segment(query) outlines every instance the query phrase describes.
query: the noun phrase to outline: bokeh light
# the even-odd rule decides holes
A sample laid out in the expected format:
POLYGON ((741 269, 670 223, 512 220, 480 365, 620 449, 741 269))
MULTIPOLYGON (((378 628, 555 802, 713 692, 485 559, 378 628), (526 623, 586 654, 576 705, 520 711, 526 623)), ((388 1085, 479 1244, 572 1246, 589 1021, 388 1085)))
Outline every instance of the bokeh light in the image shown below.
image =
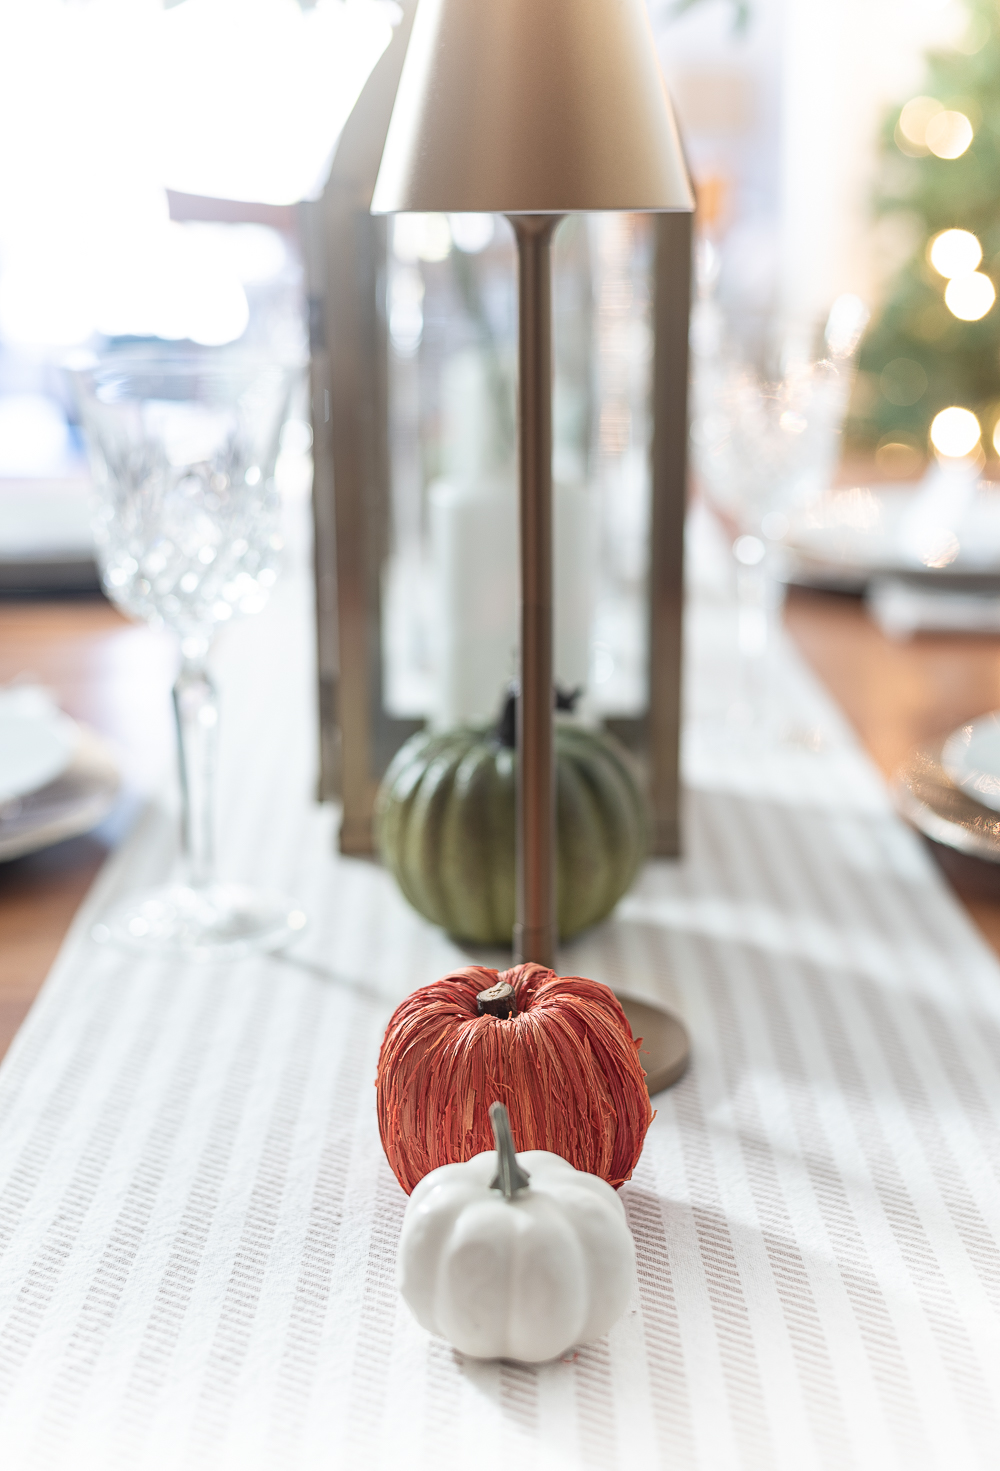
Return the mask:
POLYGON ((927 96, 917 96, 909 101, 903 108, 900 115, 898 127, 906 141, 918 149, 926 149, 928 145, 926 137, 928 126, 932 119, 944 111, 943 105, 935 99, 927 96))
POLYGON ((856 350, 870 318, 869 308, 862 299, 852 293, 844 293, 836 298, 829 312, 824 334, 828 355, 836 359, 851 356, 856 350))
POLYGON ((495 231, 493 215, 480 213, 463 213, 448 215, 452 239, 456 247, 465 253, 473 254, 478 253, 492 242, 495 231))
POLYGON ((959 406, 951 406, 939 412, 933 420, 930 431, 931 442, 939 454, 952 458, 961 458, 972 454, 979 442, 981 432, 978 419, 971 411, 959 406))
POLYGON ((919 547, 920 560, 929 568, 942 569, 954 562, 961 551, 961 545, 953 530, 946 527, 935 527, 927 531, 922 539, 923 545, 919 547))
POLYGON ((418 261, 439 262, 447 258, 452 246, 452 232, 447 215, 436 213, 404 213, 396 216, 393 225, 393 253, 398 260, 410 263, 418 261))
POLYGON ((739 564, 750 567, 760 564, 766 556, 766 547, 764 543, 759 537, 750 534, 746 534, 737 538, 733 545, 733 552, 739 564))
POLYGON ((885 398, 891 403, 900 407, 908 407, 917 403, 926 391, 928 384, 926 373, 920 363, 912 359, 901 357, 890 360, 880 375, 880 389, 885 398))
POLYGON ((954 228, 943 231, 934 236, 928 248, 928 258, 932 266, 941 276, 949 279, 975 271, 982 259, 982 247, 976 236, 968 230, 954 228))
POLYGON ((937 157, 948 160, 956 159, 966 152, 973 139, 973 128, 968 118, 963 113, 955 111, 942 111, 931 118, 926 127, 925 140, 927 148, 937 157))
POLYGON ((914 440, 897 432, 885 436, 880 442, 875 453, 876 464, 880 472, 892 479, 901 480, 918 479, 924 467, 924 453, 914 440))
POLYGON ((992 438, 993 445, 998 454, 1000 454, 1000 419, 998 419, 994 427, 992 438))
POLYGON ((980 272, 973 272, 967 275, 956 276, 949 283, 945 292, 945 303, 952 314, 961 320, 970 321, 979 320, 989 312, 997 297, 991 278, 980 272))

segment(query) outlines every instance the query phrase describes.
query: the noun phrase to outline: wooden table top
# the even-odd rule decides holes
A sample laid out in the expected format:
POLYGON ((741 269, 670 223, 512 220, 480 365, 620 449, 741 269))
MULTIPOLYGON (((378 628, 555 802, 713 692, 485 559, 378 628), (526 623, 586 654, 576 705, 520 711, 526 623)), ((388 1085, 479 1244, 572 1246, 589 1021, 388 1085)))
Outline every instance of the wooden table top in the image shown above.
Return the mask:
MULTIPOLYGON (((1000 637, 926 635, 902 644, 889 640, 871 623, 858 599, 795 590, 789 598, 786 622, 800 649, 840 705, 880 769, 889 777, 918 743, 1000 705, 1000 637)), ((98 600, 0 603, 0 683, 21 676, 34 676, 52 689, 64 709, 108 737, 119 751, 128 784, 141 787, 152 780, 172 751, 173 736, 169 694, 177 659, 171 641, 163 634, 127 622, 109 604, 98 600)), ((0 1056, 6 1049, 50 967, 70 921, 108 851, 108 838, 100 832, 0 865, 0 1056)), ((989 944, 1000 954, 1000 869, 932 847, 989 944)))
MULTIPOLYGON (((0 602, 0 684, 19 678, 36 679, 51 689, 65 711, 104 734, 116 749, 127 781, 140 790, 153 780, 170 751, 173 739, 170 693, 176 659, 169 637, 129 622, 103 599, 0 602)), ((6 1050, 49 969, 74 914, 108 852, 109 837, 106 828, 72 840, 0 865, 0 1056, 6 1050)))
MULTIPOLYGON (((786 608, 786 624, 804 656, 840 706, 878 767, 887 778, 895 773, 916 747, 1000 705, 1000 636, 924 634, 903 643, 887 638, 869 618, 860 599, 793 589, 786 608)), ((1000 956, 1000 866, 970 858, 933 842, 927 845, 991 947, 1000 956)))

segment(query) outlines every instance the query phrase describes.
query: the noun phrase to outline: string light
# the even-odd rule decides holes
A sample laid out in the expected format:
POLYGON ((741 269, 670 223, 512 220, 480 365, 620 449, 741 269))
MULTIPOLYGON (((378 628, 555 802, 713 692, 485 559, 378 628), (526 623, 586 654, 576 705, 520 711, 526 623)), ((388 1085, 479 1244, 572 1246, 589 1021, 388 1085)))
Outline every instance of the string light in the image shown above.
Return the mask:
POLYGON ((944 111, 943 105, 935 99, 927 96, 919 96, 910 100, 902 109, 899 120, 898 129, 904 140, 917 150, 925 150, 927 146, 926 135, 928 126, 933 118, 944 111))
POLYGON ((966 152, 973 139, 973 129, 969 120, 963 113, 955 111, 942 111, 931 118, 926 127, 925 142, 928 149, 937 157, 948 160, 956 159, 966 152))
POLYGON ((952 314, 961 320, 970 321, 979 320, 989 312, 996 300, 996 291, 990 278, 981 272, 973 272, 966 275, 956 276, 950 280, 945 292, 945 303, 952 314))
POLYGON ((967 230, 952 228, 940 232, 933 237, 928 248, 928 257, 931 264, 941 276, 949 279, 974 272, 982 259, 982 247, 976 236, 967 230))
POLYGON ((977 417, 970 410, 957 406, 951 406, 939 412, 933 420, 930 431, 931 442, 939 454, 952 458, 961 458, 971 454, 979 443, 981 431, 977 417))

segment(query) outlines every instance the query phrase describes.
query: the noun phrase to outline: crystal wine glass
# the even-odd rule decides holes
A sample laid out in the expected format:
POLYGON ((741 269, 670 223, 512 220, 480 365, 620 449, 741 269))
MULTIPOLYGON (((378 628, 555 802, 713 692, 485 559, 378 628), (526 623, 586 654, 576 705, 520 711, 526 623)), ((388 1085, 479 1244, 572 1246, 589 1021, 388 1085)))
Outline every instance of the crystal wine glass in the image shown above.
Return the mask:
POLYGON ((817 500, 829 488, 839 452, 840 430, 854 376, 853 355, 869 315, 860 299, 844 295, 833 305, 824 334, 824 358, 790 360, 778 381, 766 381, 739 359, 728 357, 714 341, 709 352, 699 352, 695 341, 695 415, 692 427, 693 457, 705 495, 730 533, 735 564, 743 697, 729 712, 738 728, 750 727, 767 736, 774 703, 769 689, 775 628, 779 623, 784 593, 781 544, 797 511, 817 500))
POLYGON ((183 881, 166 884, 117 906, 95 929, 95 937, 142 950, 199 959, 232 958, 255 951, 277 948, 301 931, 306 918, 297 905, 281 896, 218 880, 214 873, 213 796, 218 716, 217 693, 206 662, 215 628, 235 616, 260 610, 277 576, 280 547, 280 504, 274 480, 278 443, 297 369, 222 353, 184 356, 161 353, 116 355, 74 372, 96 492, 95 539, 105 591, 128 616, 172 629, 180 643, 181 665, 173 693, 180 757, 183 881))

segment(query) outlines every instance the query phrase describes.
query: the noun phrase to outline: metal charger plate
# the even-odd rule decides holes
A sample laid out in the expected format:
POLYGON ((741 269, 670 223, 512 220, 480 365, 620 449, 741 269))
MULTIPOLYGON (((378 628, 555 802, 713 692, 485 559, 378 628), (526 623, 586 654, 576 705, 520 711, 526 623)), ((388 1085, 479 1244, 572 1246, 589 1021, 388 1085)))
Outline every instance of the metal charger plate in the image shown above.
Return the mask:
POLYGON ((976 801, 993 811, 1000 812, 1000 712, 991 711, 960 726, 949 735, 942 745, 941 764, 954 785, 976 801))
POLYGON ((690 1062, 690 1040, 685 1026, 675 1014, 655 1004, 616 992, 616 996, 624 1011, 634 1037, 641 1039, 639 1058, 646 1072, 647 1089, 651 1096, 671 1086, 683 1076, 690 1062))
POLYGON ((78 746, 69 766, 52 782, 20 799, 9 802, 0 809, 0 862, 13 859, 89 831, 108 813, 118 794, 121 779, 117 763, 109 747, 96 733, 80 725, 78 746))
POLYGON ((918 749, 897 775, 893 783, 893 794, 898 809, 909 822, 927 837, 959 852, 995 863, 1000 863, 1000 814, 986 807, 953 783, 940 762, 946 736, 933 743, 918 749))

